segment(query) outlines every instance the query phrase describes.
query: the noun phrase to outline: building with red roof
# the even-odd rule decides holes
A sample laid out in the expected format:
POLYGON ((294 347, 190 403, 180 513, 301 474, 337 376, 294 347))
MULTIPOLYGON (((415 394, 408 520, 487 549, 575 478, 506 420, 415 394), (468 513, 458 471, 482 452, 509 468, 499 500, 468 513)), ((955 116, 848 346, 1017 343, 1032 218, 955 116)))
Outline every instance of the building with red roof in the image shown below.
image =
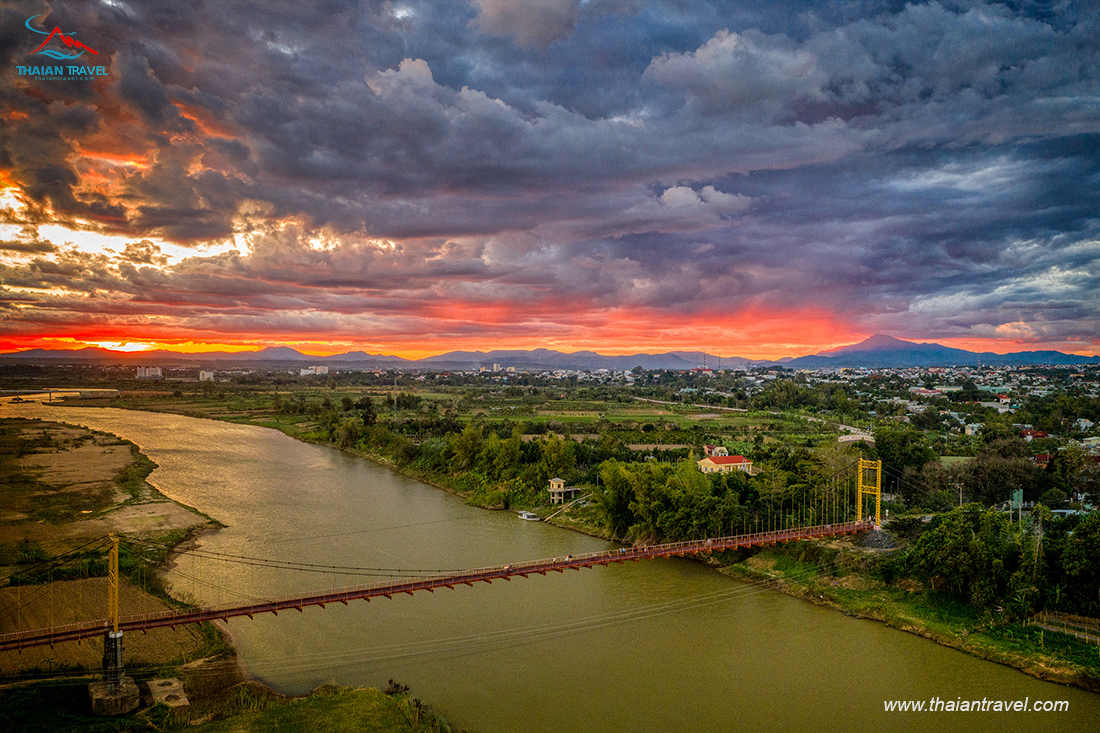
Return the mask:
POLYGON ((740 455, 732 456, 709 456, 696 462, 703 473, 724 473, 739 470, 747 473, 751 473, 752 461, 740 455))

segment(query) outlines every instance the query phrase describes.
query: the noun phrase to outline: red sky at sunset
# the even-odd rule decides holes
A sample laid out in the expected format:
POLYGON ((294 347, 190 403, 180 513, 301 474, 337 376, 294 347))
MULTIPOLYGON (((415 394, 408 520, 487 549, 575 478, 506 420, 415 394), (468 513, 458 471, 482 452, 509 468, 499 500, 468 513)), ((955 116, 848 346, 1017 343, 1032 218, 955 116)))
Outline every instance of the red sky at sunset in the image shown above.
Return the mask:
MULTIPOLYGON (((1100 355, 1100 117, 1095 102, 1100 60, 1088 53, 1100 28, 1096 12, 1077 8, 1050 14, 975 0, 959 3, 788 3, 774 9, 719 2, 623 4, 609 0, 487 0, 350 4, 335 13, 304 4, 223 4, 216 19, 189 5, 16 1, 0 13, 6 45, 0 79, 0 352, 86 347, 237 351, 284 345, 318 356, 359 350, 415 358, 456 350, 549 349, 617 354, 686 350, 759 359, 806 355, 860 341, 873 334, 996 353, 1043 349, 1100 355), (34 52, 55 26, 99 51, 94 60, 57 61, 34 52), (61 79, 33 70, 54 63, 101 63, 105 74, 61 79)), ((72 54, 55 36, 45 50, 72 54)))

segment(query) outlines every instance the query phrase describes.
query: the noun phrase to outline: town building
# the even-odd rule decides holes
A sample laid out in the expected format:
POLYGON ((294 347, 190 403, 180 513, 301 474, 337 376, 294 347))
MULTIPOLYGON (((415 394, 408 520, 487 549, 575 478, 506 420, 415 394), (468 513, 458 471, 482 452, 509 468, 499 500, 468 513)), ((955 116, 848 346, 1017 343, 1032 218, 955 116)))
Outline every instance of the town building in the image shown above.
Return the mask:
POLYGON ((699 468, 704 473, 725 473, 739 470, 751 474, 752 468, 752 461, 740 455, 728 456, 709 456, 696 462, 699 468))

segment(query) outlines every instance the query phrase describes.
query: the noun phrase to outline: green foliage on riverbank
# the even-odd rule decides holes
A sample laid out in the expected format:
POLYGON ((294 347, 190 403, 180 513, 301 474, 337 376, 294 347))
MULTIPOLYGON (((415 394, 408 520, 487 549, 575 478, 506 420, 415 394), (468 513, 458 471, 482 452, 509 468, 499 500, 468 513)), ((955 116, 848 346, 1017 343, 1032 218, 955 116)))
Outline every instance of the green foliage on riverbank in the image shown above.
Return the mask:
POLYGON ((892 573, 918 580, 933 589, 946 591, 966 600, 973 606, 989 614, 1001 613, 1010 618, 1022 618, 1040 610, 1066 611, 1088 616, 1100 616, 1100 514, 1092 514, 1082 519, 1076 517, 1054 518, 1040 506, 1027 523, 1011 521, 1007 514, 969 504, 939 516, 905 554, 889 568, 892 573))
MULTIPOLYGON (((590 485, 596 502, 590 509, 592 526, 632 541, 658 541, 717 535, 755 527, 759 513, 781 526, 818 521, 820 509, 832 505, 820 487, 859 452, 876 455, 864 446, 841 448, 832 440, 816 445, 812 432, 776 432, 737 427, 755 416, 738 415, 722 421, 719 429, 708 419, 692 424, 681 414, 665 423, 653 418, 614 422, 601 415, 540 414, 539 419, 515 419, 483 410, 465 396, 466 412, 398 396, 396 421, 377 397, 316 393, 298 395, 277 412, 259 405, 251 415, 232 412, 240 406, 215 406, 208 416, 274 426, 292 435, 369 455, 414 476, 457 490, 483 506, 533 506, 546 502, 545 481, 552 476, 590 485), (692 462, 627 450, 622 437, 649 439, 651 445, 688 436, 736 446, 768 470, 762 475, 702 476, 692 462)), ((1044 521, 1042 535, 977 507, 964 508, 925 525, 918 515, 909 516, 907 536, 913 547, 880 564, 823 545, 802 547, 797 555, 777 554, 770 568, 749 568, 756 578, 793 584, 823 602, 955 645, 982 639, 990 658, 1020 653, 1007 647, 1013 637, 985 636, 1040 608, 1061 608, 1089 614, 1100 557, 1088 531, 1080 535, 1066 523, 1044 521)), ((977 456, 948 477, 962 481, 965 495, 995 496, 1019 480, 1044 479, 1018 452, 1019 445, 994 431, 978 445, 977 456)), ((921 506, 921 495, 943 501, 946 491, 930 471, 939 466, 920 431, 902 428, 884 433, 879 455, 899 465, 907 497, 921 506)), ((943 510, 957 500, 947 494, 943 510)), ((762 428, 771 418, 754 417, 762 428)), ((594 407, 577 401, 568 407, 594 407)))

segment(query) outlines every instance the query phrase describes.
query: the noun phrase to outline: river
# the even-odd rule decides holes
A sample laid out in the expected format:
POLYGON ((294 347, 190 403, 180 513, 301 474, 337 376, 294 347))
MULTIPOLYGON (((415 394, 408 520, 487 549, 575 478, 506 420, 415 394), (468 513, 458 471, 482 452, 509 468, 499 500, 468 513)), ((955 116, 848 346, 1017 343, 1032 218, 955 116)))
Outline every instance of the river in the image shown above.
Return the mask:
MULTIPOLYGON (((670 558, 384 599, 234 620, 228 625, 243 665, 254 677, 286 693, 304 693, 323 683, 382 687, 393 677, 456 723, 479 733, 574 731, 846 731, 866 729, 918 731, 1088 731, 1100 728, 1100 696, 1042 681, 870 621, 858 620, 760 587, 733 581, 695 562, 670 558), (1069 701, 1069 712, 990 712, 884 713, 885 700, 965 699, 1069 701)), ((149 479, 165 494, 221 520, 228 527, 200 538, 199 551, 345 567, 434 571, 475 567, 608 549, 609 543, 500 512, 467 507, 459 498, 335 449, 301 443, 273 430, 163 414, 34 404, 4 405, 5 416, 45 417, 110 432, 131 440, 159 465, 149 479)), ((376 580, 332 571, 294 573, 185 555, 171 576, 175 592, 215 604, 376 580)))

